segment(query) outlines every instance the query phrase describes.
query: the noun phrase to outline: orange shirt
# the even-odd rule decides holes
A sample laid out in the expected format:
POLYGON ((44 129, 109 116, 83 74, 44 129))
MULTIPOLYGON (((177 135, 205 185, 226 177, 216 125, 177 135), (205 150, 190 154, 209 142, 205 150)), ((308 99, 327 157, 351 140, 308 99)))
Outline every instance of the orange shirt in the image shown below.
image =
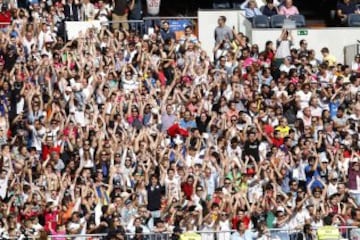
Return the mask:
POLYGON ((59 215, 59 219, 58 224, 61 225, 67 223, 70 218, 71 218, 73 211, 73 209, 75 205, 75 203, 70 203, 67 205, 67 209, 65 210, 66 211, 62 210, 59 215))

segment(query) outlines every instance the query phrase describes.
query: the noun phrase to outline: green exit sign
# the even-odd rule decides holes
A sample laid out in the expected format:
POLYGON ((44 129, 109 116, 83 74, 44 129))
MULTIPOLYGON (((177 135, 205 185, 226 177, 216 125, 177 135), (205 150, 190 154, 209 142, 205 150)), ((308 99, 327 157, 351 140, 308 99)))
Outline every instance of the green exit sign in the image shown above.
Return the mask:
POLYGON ((308 35, 308 30, 298 30, 297 33, 298 36, 304 36, 308 35))

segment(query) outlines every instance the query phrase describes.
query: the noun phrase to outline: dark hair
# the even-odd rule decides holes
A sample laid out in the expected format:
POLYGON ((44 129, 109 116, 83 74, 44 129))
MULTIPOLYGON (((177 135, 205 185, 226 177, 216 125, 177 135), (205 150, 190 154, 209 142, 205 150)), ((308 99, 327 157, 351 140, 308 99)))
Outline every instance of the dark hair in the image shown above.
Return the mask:
POLYGON ((222 16, 218 17, 221 18, 225 23, 227 20, 226 16, 222 16))

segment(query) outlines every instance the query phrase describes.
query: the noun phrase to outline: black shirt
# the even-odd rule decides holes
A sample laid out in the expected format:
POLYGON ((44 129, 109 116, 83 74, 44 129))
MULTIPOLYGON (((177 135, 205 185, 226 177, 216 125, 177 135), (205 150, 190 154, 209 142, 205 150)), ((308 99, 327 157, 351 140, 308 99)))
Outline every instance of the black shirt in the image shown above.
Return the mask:
POLYGON ((115 5, 113 11, 116 15, 121 15, 119 16, 125 15, 128 7, 127 2, 127 0, 115 0, 115 5))
POLYGON ((245 143, 244 148, 244 158, 247 155, 254 157, 255 161, 259 162, 258 161, 260 160, 259 153, 259 148, 260 142, 257 140, 253 141, 255 142, 250 142, 248 139, 245 143))
POLYGON ((160 210, 161 204, 161 197, 164 191, 163 187, 159 184, 158 183, 155 187, 150 184, 150 185, 147 186, 147 193, 148 201, 148 205, 147 207, 149 211, 156 211, 160 210))
POLYGON ((207 132, 207 128, 209 123, 211 119, 210 117, 207 117, 205 121, 203 121, 205 122, 201 121, 201 117, 196 117, 196 123, 197 127, 201 134, 202 133, 207 132))

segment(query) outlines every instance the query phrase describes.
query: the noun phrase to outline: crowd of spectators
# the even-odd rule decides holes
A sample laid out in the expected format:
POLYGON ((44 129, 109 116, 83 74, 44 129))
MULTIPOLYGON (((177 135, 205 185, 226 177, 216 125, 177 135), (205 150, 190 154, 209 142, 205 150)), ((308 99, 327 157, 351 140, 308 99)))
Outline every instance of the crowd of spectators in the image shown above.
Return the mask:
MULTIPOLYGON (((221 16, 215 31, 216 44, 212 57, 203 50, 192 25, 186 27, 183 35, 178 40, 166 21, 154 27, 154 32, 142 35, 126 24, 105 24, 98 30, 90 28, 71 40, 63 39, 63 20, 86 20, 104 17, 123 20, 132 14, 136 1, 115 0, 114 5, 99 0, 95 5, 86 0, 80 6, 70 0, 66 3, 34 1, 21 7, 21 1, 2 3, 1 17, 8 19, 10 24, 3 24, 0 33, 0 239, 40 237, 51 234, 62 240, 61 234, 107 233, 107 239, 122 239, 126 236, 135 239, 145 239, 142 234, 172 232, 172 239, 178 239, 183 231, 224 231, 216 239, 276 239, 269 235, 268 228, 291 229, 293 239, 302 236, 313 239, 311 228, 323 225, 322 217, 331 216, 329 223, 338 226, 360 226, 360 164, 359 160, 360 94, 360 55, 356 56, 351 66, 340 63, 325 46, 321 51, 322 56, 315 56, 315 51, 302 39, 296 48, 290 32, 283 30, 277 42, 268 41, 264 47, 248 41, 247 36, 226 25, 226 16, 221 16)), ((203 233, 202 237, 211 240, 216 235, 203 233)), ((289 233, 276 237, 287 240, 289 233)))

